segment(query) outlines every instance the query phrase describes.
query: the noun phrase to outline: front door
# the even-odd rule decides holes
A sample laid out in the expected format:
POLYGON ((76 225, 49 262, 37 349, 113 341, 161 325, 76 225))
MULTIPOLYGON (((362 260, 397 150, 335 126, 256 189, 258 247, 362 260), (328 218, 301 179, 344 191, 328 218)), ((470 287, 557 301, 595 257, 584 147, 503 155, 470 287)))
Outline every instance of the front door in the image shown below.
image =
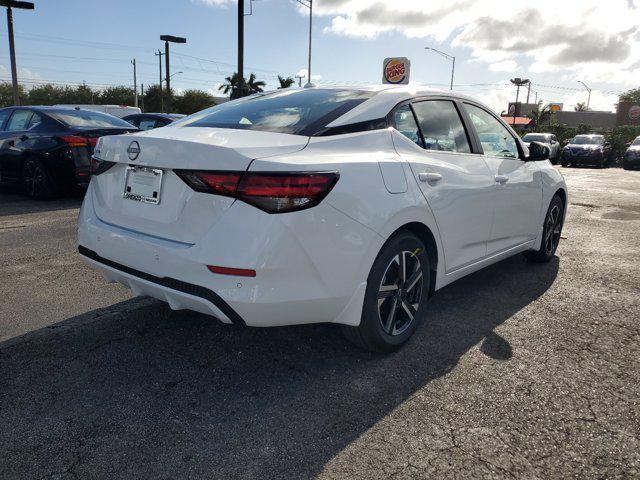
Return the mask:
POLYGON ((491 172, 494 182, 494 213, 490 237, 487 246, 489 255, 501 252, 535 239, 538 227, 541 227, 540 214, 542 199, 541 177, 535 162, 525 162, 522 158, 523 154, 518 147, 518 143, 509 129, 492 114, 478 106, 466 103, 464 107, 475 129, 484 154, 484 159, 491 172))
POLYGON ((398 107, 393 113, 396 129, 412 142, 402 138, 395 142, 399 152, 408 163, 433 213, 439 230, 444 253, 444 259, 447 273, 469 265, 485 257, 491 225, 493 178, 481 155, 471 153, 470 140, 461 120, 456 103, 448 99, 420 101, 398 107))

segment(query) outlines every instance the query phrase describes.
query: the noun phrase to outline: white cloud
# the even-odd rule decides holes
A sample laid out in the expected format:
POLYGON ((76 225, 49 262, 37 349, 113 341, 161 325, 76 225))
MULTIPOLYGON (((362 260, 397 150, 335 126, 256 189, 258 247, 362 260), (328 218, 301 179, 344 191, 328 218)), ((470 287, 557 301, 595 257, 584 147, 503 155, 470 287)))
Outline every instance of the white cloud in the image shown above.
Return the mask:
POLYGON ((518 70, 518 63, 514 60, 505 60, 499 62, 493 63, 489 65, 489 70, 496 72, 509 72, 518 70))
POLYGON ((206 4, 204 5, 215 6, 225 6, 231 4, 235 4, 237 0, 192 0, 193 3, 206 4))
POLYGON ((575 71, 588 80, 633 84, 632 75, 637 72, 640 58, 640 10, 631 0, 582 0, 578 2, 559 2, 555 0, 540 0, 534 4, 507 0, 456 0, 446 4, 425 0, 315 0, 314 13, 331 17, 330 24, 324 32, 353 37, 372 38, 388 32, 399 32, 409 37, 427 38, 439 42, 449 42, 455 47, 464 47, 471 50, 472 59, 488 62, 492 71, 505 71, 525 58, 532 62, 531 72, 575 71))

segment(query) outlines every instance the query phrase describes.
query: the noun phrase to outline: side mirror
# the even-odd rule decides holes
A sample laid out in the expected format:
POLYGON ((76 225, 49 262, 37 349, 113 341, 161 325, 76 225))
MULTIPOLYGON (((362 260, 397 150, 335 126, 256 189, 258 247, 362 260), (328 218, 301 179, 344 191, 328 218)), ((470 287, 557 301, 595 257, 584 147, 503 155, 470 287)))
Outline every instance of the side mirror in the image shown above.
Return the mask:
POLYGON ((529 148, 529 155, 526 159, 526 161, 539 161, 549 159, 550 155, 550 148, 542 143, 534 141, 530 143, 529 148))

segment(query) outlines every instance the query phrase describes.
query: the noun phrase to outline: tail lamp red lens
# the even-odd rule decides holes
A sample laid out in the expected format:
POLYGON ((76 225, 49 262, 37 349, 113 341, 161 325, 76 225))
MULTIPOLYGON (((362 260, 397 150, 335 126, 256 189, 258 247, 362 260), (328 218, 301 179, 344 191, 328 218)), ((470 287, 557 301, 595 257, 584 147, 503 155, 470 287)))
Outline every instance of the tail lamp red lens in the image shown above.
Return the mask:
POLYGON ((192 188, 196 191, 233 197, 252 205, 268 213, 281 213, 290 212, 312 207, 320 203, 333 188, 339 177, 338 172, 233 172, 176 170, 175 173, 179 176, 192 188))
POLYGON ((214 266, 208 265, 207 267, 210 272, 218 274, 227 275, 249 277, 256 277, 256 271, 251 269, 245 269, 228 267, 214 266))

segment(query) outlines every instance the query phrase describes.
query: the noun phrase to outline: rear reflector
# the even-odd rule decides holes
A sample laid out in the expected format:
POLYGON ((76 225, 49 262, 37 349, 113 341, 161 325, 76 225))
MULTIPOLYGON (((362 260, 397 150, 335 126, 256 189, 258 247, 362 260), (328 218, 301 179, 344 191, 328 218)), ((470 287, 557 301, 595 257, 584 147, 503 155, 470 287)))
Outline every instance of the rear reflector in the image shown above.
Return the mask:
POLYGON ((281 213, 290 212, 312 207, 320 203, 327 195, 338 180, 339 176, 338 172, 232 172, 176 170, 174 172, 181 178, 193 189, 199 192, 228 196, 239 199, 268 213, 281 213))
POLYGON ((208 270, 212 272, 217 274, 238 276, 249 277, 256 277, 256 270, 235 268, 216 266, 207 266, 208 270))

